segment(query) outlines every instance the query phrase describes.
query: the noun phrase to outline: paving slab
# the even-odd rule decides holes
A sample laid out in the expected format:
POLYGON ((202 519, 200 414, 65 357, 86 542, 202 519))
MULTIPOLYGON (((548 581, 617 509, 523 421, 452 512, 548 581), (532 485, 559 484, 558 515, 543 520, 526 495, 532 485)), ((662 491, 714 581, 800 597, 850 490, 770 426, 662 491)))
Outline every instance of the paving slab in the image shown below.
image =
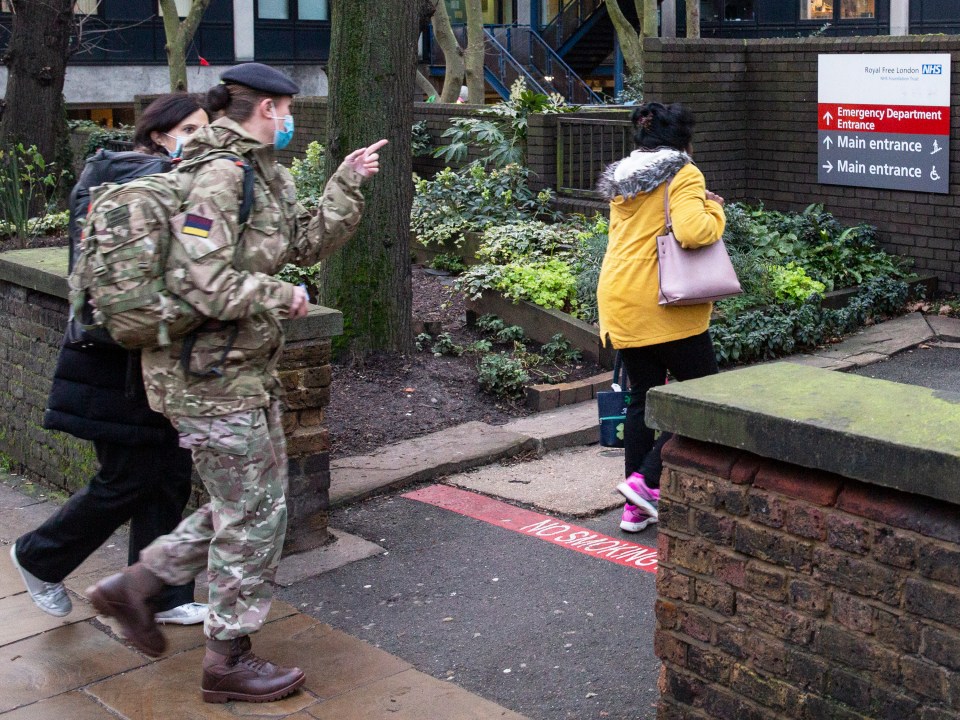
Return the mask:
POLYGON ((136 668, 144 664, 144 659, 89 623, 74 623, 0 648, 0 712, 12 709, 77 689, 91 682, 136 668))
MULTIPOLYGON (((836 345, 810 353, 816 356, 834 360, 849 360, 856 362, 854 357, 870 353, 887 357, 898 352, 935 339, 936 334, 922 313, 914 312, 867 328, 845 339, 836 345)), ((865 361, 871 356, 864 356, 865 361)))
POLYGON ((277 585, 288 586, 305 579, 333 570, 349 563, 368 558, 386 552, 381 546, 340 530, 328 528, 336 540, 317 549, 282 557, 275 580, 277 585))
POLYGON ((586 445, 599 442, 598 416, 596 402, 590 400, 513 420, 500 427, 504 429, 532 437, 537 443, 537 449, 540 454, 550 452, 559 448, 580 445, 586 445))
POLYGON ((624 500, 614 488, 623 476, 623 452, 594 445, 583 448, 567 448, 549 454, 533 462, 506 462, 450 477, 445 482, 459 487, 537 507, 548 512, 577 517, 593 515, 623 504, 624 500))
POLYGON ((960 319, 950 317, 935 315, 926 315, 926 320, 931 328, 941 340, 952 342, 960 342, 960 319))
POLYGON ((21 584, 21 593, 0 599, 0 647, 67 625, 88 620, 96 615, 91 605, 81 598, 72 598, 74 602, 73 612, 64 617, 55 617, 39 610, 21 584))
POLYGON ((105 708, 92 698, 81 690, 77 690, 59 695, 52 698, 19 708, 3 715, 3 720, 117 720, 117 716, 105 708))
POLYGON ((380 448, 371 454, 335 460, 331 462, 330 505, 334 506, 369 496, 379 491, 402 487, 409 484, 430 480, 494 462, 500 459, 536 449, 536 442, 529 436, 480 422, 469 422, 452 428, 380 448))
POLYGON ((449 682, 439 680, 415 670, 407 670, 332 700, 308 708, 308 712, 317 720, 372 720, 376 718, 388 718, 392 720, 433 720, 441 717, 445 720, 524 720, 524 716, 505 709, 468 692, 449 682))
POLYGON ((233 720, 238 717, 287 717, 318 701, 311 693, 301 691, 279 701, 244 707, 242 716, 237 711, 244 703, 207 704, 202 701, 200 692, 201 666, 204 650, 198 648, 192 651, 178 654, 127 673, 115 676, 89 686, 86 691, 114 713, 130 720, 159 720, 164 717, 179 720, 233 720), (256 713, 245 714, 252 710, 256 713))

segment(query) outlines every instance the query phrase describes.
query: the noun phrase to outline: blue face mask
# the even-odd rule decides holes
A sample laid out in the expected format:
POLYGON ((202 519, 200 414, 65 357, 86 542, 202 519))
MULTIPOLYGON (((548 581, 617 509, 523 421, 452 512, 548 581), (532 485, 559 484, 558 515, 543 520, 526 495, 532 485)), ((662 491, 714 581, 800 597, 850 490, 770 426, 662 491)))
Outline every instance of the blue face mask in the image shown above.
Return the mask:
POLYGON ((292 115, 288 114, 282 117, 275 115, 272 116, 275 122, 274 144, 276 149, 281 150, 288 146, 292 139, 294 132, 294 120, 292 115), (283 130, 276 129, 276 120, 283 120, 283 130))
POLYGON ((175 146, 174 150, 167 150, 168 153, 172 159, 179 159, 182 155, 185 139, 180 136, 174 136, 167 133, 162 133, 170 138, 175 140, 175 146))

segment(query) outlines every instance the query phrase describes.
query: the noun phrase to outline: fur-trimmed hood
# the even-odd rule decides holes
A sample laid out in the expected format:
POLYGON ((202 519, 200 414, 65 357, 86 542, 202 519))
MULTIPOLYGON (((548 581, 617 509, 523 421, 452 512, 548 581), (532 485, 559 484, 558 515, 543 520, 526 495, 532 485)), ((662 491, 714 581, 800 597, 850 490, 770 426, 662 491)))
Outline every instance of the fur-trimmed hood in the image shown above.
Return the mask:
POLYGON ((619 195, 628 200, 641 193, 650 192, 674 175, 683 167, 692 161, 688 154, 671 148, 661 148, 654 151, 635 150, 627 157, 608 166, 602 174, 596 187, 605 200, 611 201, 619 195))

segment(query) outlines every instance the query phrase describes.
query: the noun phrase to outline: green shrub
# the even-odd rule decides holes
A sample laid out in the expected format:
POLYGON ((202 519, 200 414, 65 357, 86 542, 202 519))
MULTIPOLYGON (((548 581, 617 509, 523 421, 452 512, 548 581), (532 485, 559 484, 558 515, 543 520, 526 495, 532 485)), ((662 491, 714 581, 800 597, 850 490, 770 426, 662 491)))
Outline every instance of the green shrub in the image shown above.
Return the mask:
POLYGON ((573 348, 568 340, 560 332, 551 337, 551 339, 540 348, 540 354, 547 360, 557 363, 578 362, 582 357, 581 351, 573 348))
POLYGON ((279 279, 292 284, 305 286, 311 299, 316 300, 319 296, 320 286, 322 279, 322 263, 318 263, 312 266, 301 267, 294 264, 287 264, 274 276, 279 279))
POLYGON ((505 353, 499 353, 484 356, 480 360, 478 367, 478 379, 480 386, 483 391, 500 398, 507 399, 516 399, 523 396, 526 383, 531 379, 521 361, 511 357, 505 353))
POLYGON ((63 170, 54 164, 48 164, 35 146, 24 147, 21 143, 5 149, 0 149, 0 216, 3 222, 3 234, 17 238, 20 244, 24 245, 45 230, 46 217, 52 210, 63 175, 63 170))
POLYGON ((580 240, 577 228, 564 224, 548 224, 539 220, 523 220, 516 222, 491 226, 484 231, 477 253, 478 260, 491 264, 504 265, 519 261, 534 261, 550 258, 560 258, 570 262, 576 262, 580 240))
POLYGON ((800 305, 813 296, 821 299, 825 288, 824 284, 810 278, 804 269, 795 262, 791 262, 786 265, 774 265, 769 267, 769 279, 771 290, 776 301, 789 303, 795 305, 800 305))
MULTIPOLYGON (((722 312, 714 318, 710 330, 718 360, 721 365, 766 360, 822 344, 833 338, 851 332, 873 318, 896 313, 901 310, 908 297, 908 285, 900 279, 875 278, 865 282, 845 307, 836 310, 822 308, 815 294, 799 305, 787 304, 775 305, 736 313, 722 312)), ((728 301, 723 301, 717 305, 721 310, 728 301)))
POLYGON ((454 342, 449 332, 438 335, 433 342, 431 348, 431 352, 436 356, 446 355, 455 356, 459 356, 463 354, 464 348, 454 342))
POLYGON ((559 94, 545 95, 528 89, 524 80, 521 76, 512 85, 509 98, 496 104, 479 108, 475 113, 480 117, 459 117, 451 120, 451 127, 443 133, 443 137, 449 139, 449 143, 438 147, 433 152, 434 156, 452 164, 460 164, 465 161, 471 148, 476 149, 482 155, 475 163, 498 168, 525 162, 528 119, 530 113, 553 114, 577 111, 579 107, 566 105, 564 99, 559 94))
POLYGON ((327 181, 325 164, 326 162, 325 147, 317 141, 313 141, 308 144, 304 159, 296 158, 292 160, 290 171, 295 184, 298 201, 305 207, 316 207, 319 203, 327 181))
POLYGON ((467 266, 461 256, 450 253, 439 253, 431 259, 429 264, 432 269, 449 272, 455 274, 459 274, 466 270, 467 266))
POLYGON ((83 153, 83 157, 86 158, 96 153, 99 149, 104 148, 111 142, 115 142, 132 143, 134 135, 134 127, 130 126, 122 126, 115 128, 96 127, 89 135, 83 153))
POLYGON ((418 241, 426 247, 452 242, 458 247, 462 246, 463 234, 470 231, 481 232, 491 226, 539 218, 555 218, 556 214, 550 207, 552 193, 546 190, 535 193, 528 187, 529 170, 521 166, 513 165, 488 172, 477 166, 454 172, 447 167, 432 179, 417 179, 411 214, 411 230, 416 233, 418 241))
POLYGON ((433 152, 433 143, 426 120, 422 120, 412 124, 411 154, 415 157, 430 156, 433 152))

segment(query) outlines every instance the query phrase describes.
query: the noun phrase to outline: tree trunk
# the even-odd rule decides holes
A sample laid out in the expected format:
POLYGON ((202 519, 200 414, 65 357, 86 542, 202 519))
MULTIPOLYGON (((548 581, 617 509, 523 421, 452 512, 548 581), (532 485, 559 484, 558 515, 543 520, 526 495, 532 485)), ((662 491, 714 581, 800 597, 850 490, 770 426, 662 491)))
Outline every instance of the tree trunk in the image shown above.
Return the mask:
POLYGON ((63 93, 66 64, 69 54, 70 37, 73 31, 73 0, 13 0, 12 32, 3 61, 8 71, 5 106, 0 125, 0 148, 20 142, 26 146, 35 145, 48 163, 57 160, 59 143, 66 132, 63 93))
POLYGON ((366 201, 363 219, 357 233, 338 253, 323 263, 322 303, 343 312, 345 333, 333 342, 338 352, 348 351, 355 359, 374 349, 412 352, 411 318, 412 302, 409 245, 409 225, 413 191, 411 147, 411 128, 413 120, 412 88, 415 82, 418 23, 417 5, 406 0, 332 0, 332 30, 329 71, 330 85, 328 108, 328 172, 336 168, 347 153, 386 137, 391 143, 381 150, 380 173, 363 189, 366 201))
POLYGON ((686 4, 686 38, 700 38, 700 8, 699 1, 695 0, 688 0, 686 4))
POLYGON ((659 35, 658 20, 658 5, 657 0, 635 0, 635 4, 640 21, 639 25, 641 29, 641 39, 647 37, 656 37, 659 35))
POLYGON ((468 103, 484 105, 485 99, 484 58, 485 38, 483 23, 481 0, 466 0, 467 34, 467 46, 465 55, 466 73, 466 83, 468 91, 468 103))
POLYGON ((463 50, 453 32, 444 0, 438 0, 432 21, 435 37, 444 55, 445 63, 445 70, 443 87, 441 91, 440 101, 446 103, 455 103, 465 79, 466 70, 463 50))
POLYGON ((429 98, 436 95, 436 89, 427 77, 423 73, 418 70, 416 74, 416 82, 417 86, 424 95, 426 100, 429 100, 429 98))
POLYGON ((203 15, 212 0, 192 0, 190 10, 185 18, 181 22, 177 10, 175 0, 160 0, 160 6, 162 11, 169 71, 171 92, 188 91, 188 84, 186 66, 186 53, 192 41, 203 15))
MULTIPOLYGON (((606 0, 608 11, 617 34, 624 60, 631 74, 643 76, 643 50, 642 37, 625 16, 619 4, 619 0, 606 0)), ((638 0, 637 7, 642 21, 642 13, 643 9, 640 0, 638 0)))

